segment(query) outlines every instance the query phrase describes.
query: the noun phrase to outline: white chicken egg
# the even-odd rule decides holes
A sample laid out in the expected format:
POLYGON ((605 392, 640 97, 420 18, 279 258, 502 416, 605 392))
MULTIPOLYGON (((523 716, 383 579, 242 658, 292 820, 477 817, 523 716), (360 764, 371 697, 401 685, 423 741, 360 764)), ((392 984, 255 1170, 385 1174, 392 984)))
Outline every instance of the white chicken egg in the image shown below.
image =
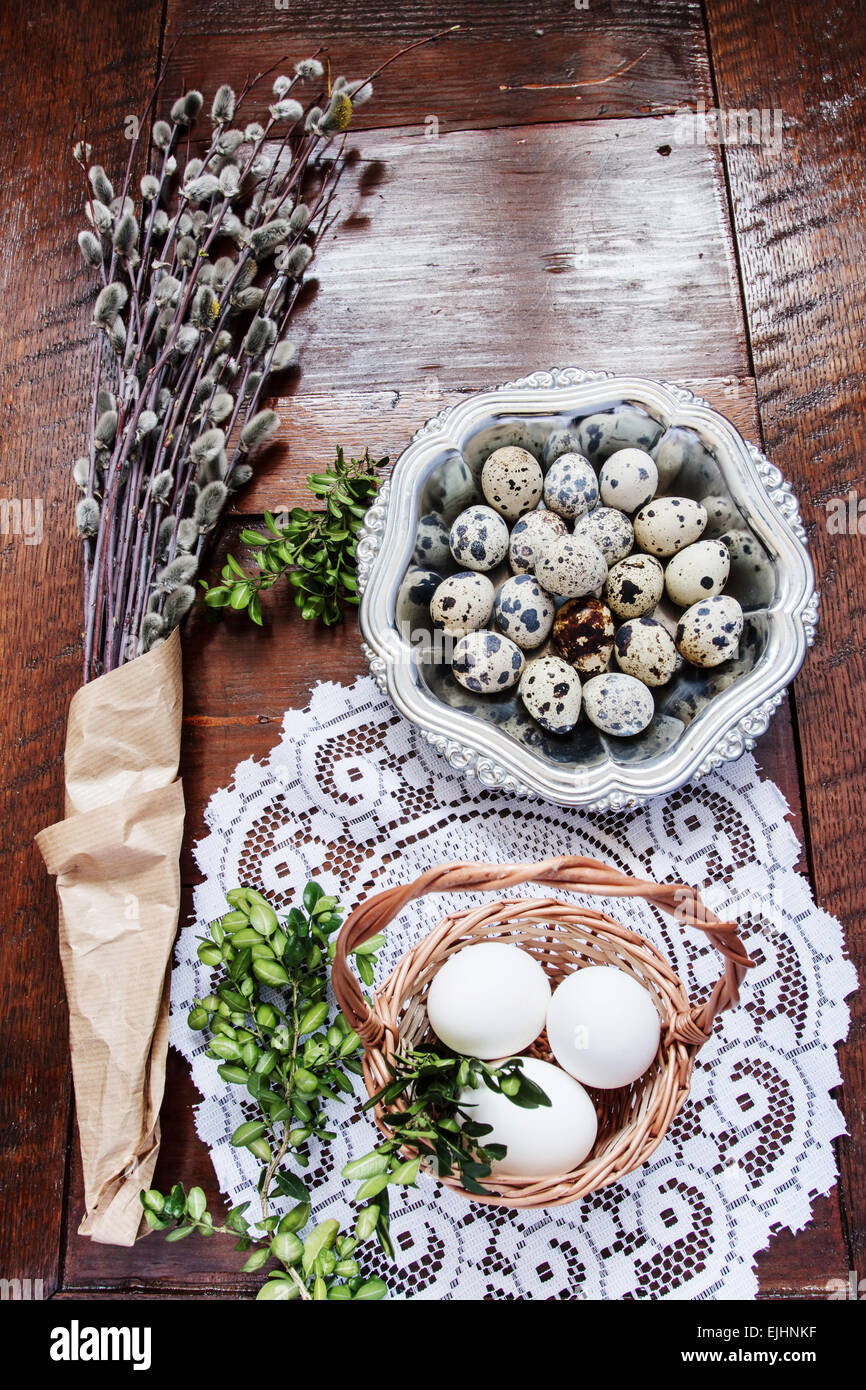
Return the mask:
POLYGON ((485 942, 463 948, 451 955, 436 973, 428 991, 427 1010, 430 1024, 439 1039, 455 1052, 484 1059, 501 1058, 521 1051, 532 1043, 542 1031, 551 994, 549 981, 539 962, 527 952, 507 942, 485 942))
POLYGON ((615 966, 587 966, 566 977, 553 993, 547 1015, 547 1033, 550 1046, 561 1067, 584 1084, 604 1090, 629 1085, 645 1072, 656 1056, 660 1039, 660 1017, 649 991, 632 975, 615 966))
POLYGON ((493 1126, 483 1142, 503 1144, 508 1152, 491 1166, 494 1175, 522 1177, 543 1177, 567 1174, 580 1165, 591 1152, 597 1136, 597 1117, 592 1101, 580 1084, 558 1067, 532 1057, 524 1057, 521 1064, 525 1076, 544 1091, 550 1102, 548 1106, 526 1109, 513 1103, 507 1096, 492 1091, 484 1085, 474 1089, 466 1088, 461 1092, 460 1104, 470 1110, 473 1121, 493 1126))

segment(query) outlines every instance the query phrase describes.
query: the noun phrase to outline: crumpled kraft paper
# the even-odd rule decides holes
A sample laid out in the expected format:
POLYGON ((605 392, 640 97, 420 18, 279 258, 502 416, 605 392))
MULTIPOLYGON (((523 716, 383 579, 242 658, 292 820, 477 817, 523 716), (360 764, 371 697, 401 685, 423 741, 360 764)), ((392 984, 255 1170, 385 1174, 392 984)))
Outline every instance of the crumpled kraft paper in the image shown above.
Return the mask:
POLYGON ((66 819, 42 831, 36 838, 49 872, 57 876, 60 950, 70 1014, 70 1048, 85 1185, 86 1215, 79 1231, 98 1242, 129 1246, 146 1227, 138 1194, 151 1184, 160 1142, 159 1111, 163 1095, 168 1037, 170 958, 179 909, 179 862, 184 816, 182 786, 177 777, 181 734, 182 682, 179 632, 175 630, 165 644, 81 688, 70 703, 65 754, 66 819))

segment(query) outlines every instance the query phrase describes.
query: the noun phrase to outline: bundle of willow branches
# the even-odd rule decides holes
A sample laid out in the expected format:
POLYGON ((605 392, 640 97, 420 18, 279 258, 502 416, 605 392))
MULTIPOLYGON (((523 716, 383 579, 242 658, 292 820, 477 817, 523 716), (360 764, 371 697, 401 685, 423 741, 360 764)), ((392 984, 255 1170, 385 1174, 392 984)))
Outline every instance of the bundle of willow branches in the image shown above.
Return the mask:
MULTIPOLYGON (((318 56, 298 62, 291 76, 277 76, 264 121, 239 121, 241 109, 264 75, 249 82, 239 94, 223 84, 210 105, 210 132, 193 158, 190 131, 205 104, 201 93, 191 90, 174 102, 168 119, 153 122, 148 171, 134 188, 139 140, 133 141, 119 192, 82 141, 73 153, 85 172, 87 228, 77 237, 85 261, 100 278, 93 318, 98 334, 88 453, 72 465, 80 495, 75 516, 84 551, 84 682, 162 643, 195 602, 194 582, 226 501, 252 476, 254 455, 280 425, 277 415, 261 405, 267 378, 293 364, 297 349, 285 335, 307 266, 331 220, 331 204, 344 161, 344 142, 333 142, 348 127, 354 108, 372 96, 372 82, 400 53, 363 79, 327 81, 318 56)), ((144 117, 157 102, 158 84, 144 117)))

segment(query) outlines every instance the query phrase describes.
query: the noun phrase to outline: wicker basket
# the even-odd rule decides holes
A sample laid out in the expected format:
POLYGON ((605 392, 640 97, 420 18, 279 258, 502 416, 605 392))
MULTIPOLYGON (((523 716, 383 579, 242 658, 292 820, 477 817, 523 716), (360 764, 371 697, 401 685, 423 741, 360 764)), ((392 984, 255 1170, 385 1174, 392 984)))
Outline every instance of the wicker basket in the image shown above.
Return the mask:
MULTIPOLYGON (((535 864, 504 865, 457 863, 433 868, 409 885, 391 888, 363 902, 346 921, 338 939, 332 977, 338 1003, 365 1045, 364 1078, 371 1096, 392 1078, 387 1060, 402 1048, 432 1038, 425 1009, 426 992, 438 968, 449 955, 476 941, 493 939, 522 946, 540 962, 554 987, 573 970, 589 964, 612 964, 634 975, 651 993, 662 1018, 662 1039, 656 1059, 647 1072, 630 1086, 608 1091, 589 1089, 598 1114, 598 1135, 590 1156, 575 1170, 557 1177, 499 1177, 485 1180, 488 1196, 466 1193, 456 1176, 442 1180, 471 1199, 506 1207, 546 1207, 573 1202, 637 1169, 652 1154, 687 1097, 695 1054, 708 1037, 717 1014, 737 1003, 739 985, 750 964, 733 923, 722 923, 701 902, 695 890, 685 884, 661 885, 640 881, 587 857, 562 857, 535 864), (600 896, 641 896, 688 926, 701 928, 726 960, 723 975, 703 1003, 691 1005, 684 985, 655 947, 602 912, 548 898, 496 901, 446 917, 402 959, 368 1006, 348 963, 349 952, 386 927, 408 902, 426 893, 507 890, 527 881, 600 896)), ((375 1111, 378 1126, 388 1135, 387 1110, 380 1106, 375 1111)), ((532 1051, 549 1061, 544 1034, 532 1051)))

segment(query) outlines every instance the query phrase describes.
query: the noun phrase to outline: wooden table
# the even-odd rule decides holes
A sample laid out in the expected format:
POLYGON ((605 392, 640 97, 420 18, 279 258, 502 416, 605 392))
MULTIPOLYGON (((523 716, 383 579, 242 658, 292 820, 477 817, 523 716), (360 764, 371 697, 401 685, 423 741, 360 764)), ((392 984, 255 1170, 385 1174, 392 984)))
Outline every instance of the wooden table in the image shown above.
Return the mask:
MULTIPOLYGON (((454 22, 468 28, 395 64, 357 120, 359 163, 341 198, 346 221, 324 248, 298 325, 303 367, 282 405, 283 441, 239 505, 252 515, 302 499, 305 473, 332 460, 335 443, 397 455, 417 424, 460 395, 549 364, 581 364, 688 382, 726 413, 790 476, 801 500, 823 597, 819 642, 757 751, 762 770, 785 790, 818 902, 844 920, 854 960, 866 957, 862 845, 866 555, 861 535, 827 533, 825 502, 864 489, 862 333, 864 317, 862 14, 854 0, 826 6, 752 0, 545 0, 442 6, 415 0, 388 7, 366 0, 268 5, 267 0, 9 0, 0 17, 3 87, 0 205, 2 497, 43 499, 45 541, 33 546, 7 528, 0 540, 3 573, 4 885, 2 1105, 2 1275, 38 1278, 58 1296, 233 1295, 246 1289, 234 1255, 209 1243, 145 1241, 131 1251, 95 1246, 76 1235, 81 1205, 53 887, 32 844, 35 831, 59 816, 65 715, 80 672, 80 562, 72 532, 70 463, 84 437, 92 353, 89 282, 75 247, 82 193, 69 146, 82 117, 103 163, 121 164, 126 119, 144 106, 161 54, 176 40, 165 93, 230 81, 326 45, 335 70, 359 77, 401 44, 454 22), (677 111, 764 112, 763 145, 682 143, 677 111)), ((275 595, 264 631, 192 621, 185 644, 186 700, 183 771, 188 809, 184 912, 195 873, 188 849, 201 833, 203 806, 241 758, 269 749, 285 707, 304 704, 315 678, 349 680, 362 669, 355 626, 317 633, 275 595)), ((824 1297, 826 1280, 866 1272, 866 1012, 861 994, 842 1061, 850 1139, 839 1142, 840 1183, 797 1237, 781 1232, 759 1259, 764 1297, 824 1297)), ((186 1065, 170 1055, 159 1179, 197 1182, 216 1195, 208 1154, 194 1136, 186 1065)))

